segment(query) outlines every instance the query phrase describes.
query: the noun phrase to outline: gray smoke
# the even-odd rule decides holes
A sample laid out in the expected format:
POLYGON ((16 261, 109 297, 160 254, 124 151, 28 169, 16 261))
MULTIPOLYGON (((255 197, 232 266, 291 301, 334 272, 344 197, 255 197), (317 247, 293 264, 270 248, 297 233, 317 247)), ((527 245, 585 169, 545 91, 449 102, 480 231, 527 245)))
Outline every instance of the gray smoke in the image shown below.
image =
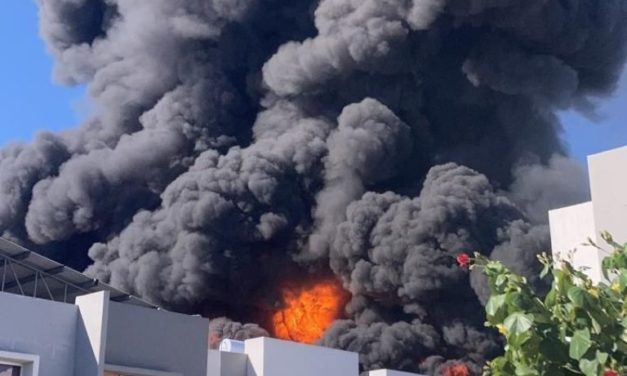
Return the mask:
POLYGON ((440 295, 448 289, 456 290, 466 273, 452 261, 457 254, 472 250, 491 249, 498 243, 496 230, 523 216, 506 198, 495 194, 486 177, 472 170, 451 163, 434 167, 428 172, 422 192, 416 198, 408 198, 388 192, 381 194, 370 192, 365 194, 362 199, 352 203, 347 210, 347 221, 339 225, 330 260, 331 269, 342 278, 352 294, 379 295, 413 305, 420 300, 430 301, 432 295, 440 295))
POLYGON ((531 221, 535 223, 548 223, 548 210, 575 204, 583 201, 582 197, 588 199, 590 195, 586 173, 576 161, 555 154, 548 162, 547 165, 527 163, 521 164, 513 169, 513 181, 509 189, 511 199, 521 207, 531 221), (561 188, 556 190, 556 186, 561 188))
MULTIPOLYGON (((80 127, 56 134, 42 133, 30 144, 8 146, 0 151, 0 231, 6 236, 112 284, 172 309, 264 325, 281 302, 278 288, 285 279, 314 279, 332 272, 353 296, 344 315, 322 337, 321 344, 360 352, 361 368, 389 367, 440 375, 448 365, 463 362, 476 374, 484 361, 501 351, 498 336, 484 328, 481 302, 488 296, 484 279, 455 266, 456 253, 478 251, 500 260, 531 279, 536 270, 535 255, 549 246, 545 210, 587 198, 581 167, 567 157, 556 112, 570 108, 588 109, 594 98, 612 93, 625 61, 627 0, 237 0, 39 0, 41 33, 56 61, 55 78, 65 84, 86 84, 94 112, 80 127)), ((260 334, 263 328, 214 323, 221 335, 260 334)), ((540 289, 543 281, 531 280, 540 289)))
POLYGON ((365 187, 394 176, 398 171, 397 166, 406 159, 411 148, 410 128, 394 115, 386 106, 375 100, 368 98, 359 103, 346 106, 338 118, 338 127, 328 138, 328 155, 325 159, 324 187, 317 196, 314 217, 317 226, 309 238, 309 251, 316 257, 327 256, 331 240, 335 237, 335 228, 343 221, 348 205, 359 198, 365 191, 365 187))
POLYGON ((224 317, 223 317, 210 320, 209 327, 209 342, 210 348, 215 349, 219 348, 220 341, 223 339, 232 339, 242 341, 247 339, 265 336, 269 335, 267 331, 256 324, 244 324, 236 322, 224 317))

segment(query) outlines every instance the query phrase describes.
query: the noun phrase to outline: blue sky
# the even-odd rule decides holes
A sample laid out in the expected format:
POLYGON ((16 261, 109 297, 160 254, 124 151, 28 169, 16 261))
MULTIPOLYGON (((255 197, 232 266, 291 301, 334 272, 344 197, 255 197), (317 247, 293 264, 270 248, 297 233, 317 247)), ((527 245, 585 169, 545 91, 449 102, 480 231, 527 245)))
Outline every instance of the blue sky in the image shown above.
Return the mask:
POLYGON ((38 35, 37 8, 34 0, 1 0, 5 7, 0 14, 0 43, 5 51, 0 59, 0 145, 13 141, 29 141, 37 131, 42 129, 55 130, 70 127, 77 124, 80 105, 84 92, 84 88, 69 88, 52 83, 52 61, 38 35))
POLYGON ((624 73, 620 81, 617 91, 607 98, 599 98, 596 112, 599 118, 592 120, 574 111, 563 112, 561 118, 565 132, 565 139, 573 156, 579 160, 584 162, 587 155, 617 147, 627 145, 627 74, 624 73))
MULTIPOLYGON (((57 130, 74 126, 79 123, 84 102, 84 88, 69 88, 55 84, 52 79, 52 61, 38 35, 37 16, 37 8, 34 0, 3 0, 4 11, 0 13, 0 43, 4 46, 5 54, 0 61, 0 145, 15 141, 28 141, 40 129, 57 130)), ((627 75, 625 75, 618 90, 612 97, 601 100, 598 109, 600 120, 594 121, 571 111, 561 114, 565 131, 565 139, 573 156, 583 162, 586 155, 627 144, 627 128, 624 123, 627 116, 627 75)))

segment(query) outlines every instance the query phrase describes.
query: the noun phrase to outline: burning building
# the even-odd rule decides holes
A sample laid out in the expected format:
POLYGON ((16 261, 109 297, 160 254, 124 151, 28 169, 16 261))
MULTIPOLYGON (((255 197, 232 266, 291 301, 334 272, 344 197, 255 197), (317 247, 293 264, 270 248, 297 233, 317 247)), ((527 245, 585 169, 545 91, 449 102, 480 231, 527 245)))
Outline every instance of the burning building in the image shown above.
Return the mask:
POLYGON ((224 333, 241 338, 266 334, 358 352, 363 370, 387 367, 440 375, 459 364, 475 375, 484 361, 501 351, 498 336, 483 327, 482 305, 487 289, 481 277, 455 267, 455 254, 477 249, 532 278, 536 253, 550 248, 546 210, 582 201, 588 194, 583 171, 568 157, 556 111, 572 108, 591 112, 594 98, 612 93, 625 61, 627 3, 623 0, 505 0, 39 0, 41 34, 57 63, 54 76, 63 84, 86 85, 95 111, 80 127, 59 133, 42 132, 29 144, 14 144, 0 150, 0 228, 2 234, 28 247, 168 309, 218 318, 214 340, 224 333))

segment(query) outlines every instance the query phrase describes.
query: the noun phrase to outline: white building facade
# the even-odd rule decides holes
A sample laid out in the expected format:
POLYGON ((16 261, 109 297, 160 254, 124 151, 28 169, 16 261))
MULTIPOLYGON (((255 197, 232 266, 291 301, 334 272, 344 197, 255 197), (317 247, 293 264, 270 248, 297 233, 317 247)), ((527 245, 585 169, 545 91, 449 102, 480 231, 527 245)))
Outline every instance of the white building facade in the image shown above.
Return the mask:
MULTIPOLYGON (((295 376, 359 376, 358 354, 344 351, 266 338, 257 338, 241 342, 234 341, 222 351, 209 350, 209 320, 201 317, 168 312, 99 282, 0 238, 0 376, 295 376)), ((411 374, 391 373, 387 371, 375 371, 372 376, 403 376, 411 374)))
POLYGON ((103 291, 76 298, 76 304, 64 303, 0 292, 0 365, 5 368, 0 375, 39 376, 111 376, 115 375, 150 376, 206 376, 208 323, 206 319, 110 301, 109 292, 103 291))
POLYGON ((549 218, 552 248, 554 259, 570 259, 575 267, 584 269, 593 281, 599 282, 603 279, 601 268, 601 261, 607 256, 610 249, 605 250, 596 248, 587 244, 589 239, 599 246, 607 246, 600 237, 601 232, 608 231, 618 243, 627 243, 627 166, 627 146, 593 155, 588 157, 588 165, 591 196, 591 201, 555 210, 549 211, 549 218))
MULTIPOLYGON (((230 351, 208 350, 208 320, 197 316, 191 316, 111 301, 108 290, 77 297, 75 304, 64 303, 0 292, 0 376, 295 376, 359 376, 358 354, 350 352, 268 338, 249 339, 230 351)), ((382 370, 370 372, 371 376, 410 376, 414 374, 382 370)))

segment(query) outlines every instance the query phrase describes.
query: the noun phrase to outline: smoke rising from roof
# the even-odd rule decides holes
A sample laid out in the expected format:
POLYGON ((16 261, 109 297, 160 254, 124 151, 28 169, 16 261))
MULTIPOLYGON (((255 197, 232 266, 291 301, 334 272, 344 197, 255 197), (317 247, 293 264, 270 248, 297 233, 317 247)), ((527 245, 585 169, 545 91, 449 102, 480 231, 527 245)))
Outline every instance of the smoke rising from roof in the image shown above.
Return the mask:
MULTIPOLYGON (((463 360, 473 372, 499 349, 498 337, 484 329, 480 301, 487 296, 483 279, 455 267, 455 253, 478 250, 504 261, 523 274, 532 275, 536 253, 549 247, 545 210, 585 199, 583 173, 566 155, 556 111, 571 108, 587 108, 592 97, 611 93, 621 72, 626 52, 627 3, 623 0, 507 0, 39 0, 41 34, 56 60, 55 77, 65 84, 86 84, 95 109, 93 116, 72 131, 39 134, 31 144, 10 145, 0 151, 0 230, 7 236, 63 261, 107 282, 174 309, 264 324, 255 312, 275 308, 278 279, 332 271, 353 296, 344 316, 323 336, 322 344, 361 352, 363 368, 387 366, 438 374, 448 365, 463 360)), ((243 339, 249 327, 226 325, 243 339)))

